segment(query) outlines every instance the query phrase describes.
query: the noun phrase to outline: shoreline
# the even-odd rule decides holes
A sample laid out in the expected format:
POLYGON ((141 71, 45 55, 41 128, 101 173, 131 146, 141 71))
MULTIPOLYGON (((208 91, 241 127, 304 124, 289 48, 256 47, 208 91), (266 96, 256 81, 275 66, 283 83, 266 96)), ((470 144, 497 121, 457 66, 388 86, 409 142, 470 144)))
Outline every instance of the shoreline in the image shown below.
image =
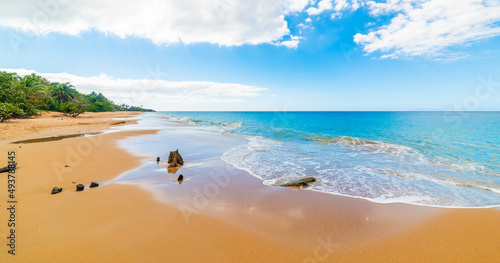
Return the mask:
MULTIPOLYGON (((158 200, 153 193, 135 185, 128 185, 115 182, 121 174, 132 171, 144 165, 144 157, 136 157, 119 146, 119 141, 157 134, 157 129, 134 131, 123 131, 51 142, 15 145, 19 150, 19 205, 19 254, 10 258, 6 251, 0 251, 0 257, 17 262, 37 260, 48 261, 166 261, 291 261, 295 262, 348 261, 369 261, 373 262, 439 260, 466 261, 500 259, 500 210, 489 208, 468 209, 419 207, 407 204, 377 204, 370 201, 310 191, 266 186, 260 180, 240 170, 226 170, 232 179, 226 187, 220 187, 218 195, 210 200, 210 204, 194 213, 189 210, 189 223, 179 206, 191 200, 193 191, 207 187, 213 180, 196 174, 174 189, 174 183, 165 188, 174 197, 170 204, 158 200), (56 162, 64 164, 70 148, 77 149, 78 145, 91 145, 91 149, 76 166, 70 166, 71 171, 56 175, 52 164, 56 162), (79 192, 74 191, 74 181, 88 185, 91 181, 106 182, 100 187, 79 192), (50 189, 57 184, 63 187, 63 192, 50 196, 50 189), (418 257, 413 257, 412 247, 418 249, 418 257)), ((73 132, 91 132, 100 125, 108 129, 113 121, 83 122, 77 117, 77 122, 57 129, 39 130, 34 134, 21 134, 2 141, 0 151, 4 152, 11 147, 10 141, 66 134, 73 132)), ((195 167, 185 166, 179 172, 198 172, 195 167)), ((0 189, 6 189, 6 180, 1 180, 0 189)), ((1 223, 0 233, 5 233, 6 225, 1 223)), ((202 172, 217 174, 217 169, 202 172)), ((3 210, 0 215, 3 219, 7 215, 3 210)), ((192 163, 196 163, 196 159, 189 157, 192 163)), ((0 205, 5 205, 3 196, 0 205)), ((222 164, 215 162, 214 168, 222 164)), ((129 120, 126 124, 136 123, 129 120)))
MULTIPOLYGON (((500 205, 496 204, 492 205, 464 206, 454 205, 450 206, 444 205, 430 204, 407 201, 400 197, 399 200, 391 200, 387 201, 380 198, 372 198, 325 191, 319 189, 315 189, 313 184, 313 187, 309 187, 303 190, 316 192, 319 193, 358 199, 378 204, 400 204, 413 205, 421 207, 451 209, 484 209, 493 208, 500 209, 500 205)), ((214 126, 201 124, 196 121, 184 120, 186 118, 179 119, 173 116, 166 116, 161 114, 157 114, 156 118, 165 120, 170 123, 176 123, 172 128, 186 127, 190 127, 194 129, 202 129, 208 132, 215 132, 223 136, 228 136, 239 137, 246 141, 246 145, 249 145, 249 140, 256 137, 259 138, 259 135, 247 135, 229 132, 225 130, 220 131, 208 129, 203 129, 208 127, 212 128, 214 126)), ((266 182, 270 181, 262 178, 258 175, 254 174, 248 167, 240 167, 238 164, 224 158, 221 158, 227 163, 235 167, 239 167, 236 169, 242 170, 246 173, 259 180, 264 184, 270 186, 277 186, 274 184, 266 182)), ((305 176, 316 176, 307 174, 305 176)), ((275 140, 267 138, 264 139, 275 140)), ((225 127, 225 124, 221 125, 225 127)), ((224 152, 224 155, 228 152, 224 152)))
POLYGON ((41 116, 22 119, 11 119, 0 124, 0 145, 19 140, 23 140, 46 137, 82 133, 95 132, 109 129, 111 127, 137 123, 136 121, 127 119, 142 114, 138 112, 106 112, 98 113, 86 112, 75 118, 63 114, 59 112, 42 112, 41 116), (124 120, 113 120, 113 118, 119 118, 124 120))

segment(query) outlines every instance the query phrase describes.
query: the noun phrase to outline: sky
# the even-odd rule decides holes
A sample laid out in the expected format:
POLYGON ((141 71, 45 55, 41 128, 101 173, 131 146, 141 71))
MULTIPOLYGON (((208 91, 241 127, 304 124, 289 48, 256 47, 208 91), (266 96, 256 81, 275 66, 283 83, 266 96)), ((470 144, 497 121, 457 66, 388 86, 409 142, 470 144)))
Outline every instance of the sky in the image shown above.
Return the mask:
POLYGON ((167 111, 355 111, 500 110, 500 0, 397 0, 375 1, 353 0, 163 0, 0 0, 0 70, 25 74, 37 73, 52 81, 70 82, 82 93, 101 92, 115 102, 167 111))

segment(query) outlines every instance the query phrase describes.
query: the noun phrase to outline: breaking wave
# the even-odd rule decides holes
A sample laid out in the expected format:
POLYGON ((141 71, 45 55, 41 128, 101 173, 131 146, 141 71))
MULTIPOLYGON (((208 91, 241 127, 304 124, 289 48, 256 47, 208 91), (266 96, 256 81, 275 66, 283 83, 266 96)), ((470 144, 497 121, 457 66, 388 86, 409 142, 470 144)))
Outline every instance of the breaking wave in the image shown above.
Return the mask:
POLYGON ((484 172, 484 167, 470 163, 462 164, 429 159, 416 150, 409 147, 349 137, 328 138, 328 144, 322 145, 300 142, 280 141, 256 136, 248 137, 248 143, 234 148, 224 154, 222 158, 225 162, 245 171, 262 180, 267 185, 274 185, 280 182, 306 176, 315 176, 318 180, 308 189, 319 192, 366 199, 377 203, 405 203, 428 206, 458 208, 489 207, 500 206, 500 187, 499 183, 472 177, 479 172, 484 172), (468 180, 461 179, 468 174, 468 180))
POLYGON ((200 113, 194 112, 185 117, 167 117, 171 120, 198 126, 224 134, 235 134, 245 136, 249 143, 235 147, 223 154, 222 159, 228 163, 253 175, 269 185, 306 176, 314 176, 318 180, 307 189, 315 191, 365 199, 380 203, 406 203, 429 206, 459 208, 495 207, 500 206, 500 164, 497 157, 500 157, 498 136, 494 131, 500 129, 490 120, 500 116, 492 113, 480 113, 466 120, 459 130, 448 129, 446 134, 451 140, 433 138, 432 133, 442 128, 442 118, 447 113, 362 113, 338 112, 286 113, 281 115, 273 112, 264 113, 236 112, 200 113), (295 115, 296 119, 290 120, 295 115))

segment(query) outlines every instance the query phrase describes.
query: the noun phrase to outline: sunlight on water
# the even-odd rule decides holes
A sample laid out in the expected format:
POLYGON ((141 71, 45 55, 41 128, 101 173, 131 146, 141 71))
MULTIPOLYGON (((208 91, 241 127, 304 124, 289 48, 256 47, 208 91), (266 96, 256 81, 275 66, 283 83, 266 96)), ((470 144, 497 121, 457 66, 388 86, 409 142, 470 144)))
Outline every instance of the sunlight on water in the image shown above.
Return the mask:
POLYGON ((274 185, 279 179, 313 175, 319 180, 309 189, 322 192, 362 198, 382 203, 399 202, 442 207, 487 207, 500 205, 500 139, 496 136, 500 128, 500 113, 483 112, 472 113, 456 127, 445 121, 451 112, 297 112, 285 113, 263 112, 163 112, 168 119, 201 126, 213 131, 243 135, 249 140, 247 144, 238 146, 226 152, 221 159, 236 167, 242 169, 263 180, 265 184, 274 185))

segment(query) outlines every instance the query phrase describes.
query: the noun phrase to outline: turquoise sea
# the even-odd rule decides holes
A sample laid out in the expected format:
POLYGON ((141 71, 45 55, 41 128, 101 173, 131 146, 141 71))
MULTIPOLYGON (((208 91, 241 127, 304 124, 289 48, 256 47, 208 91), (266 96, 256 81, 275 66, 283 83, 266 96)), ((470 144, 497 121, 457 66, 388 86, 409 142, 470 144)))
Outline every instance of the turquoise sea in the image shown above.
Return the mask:
POLYGON ((315 176, 319 180, 309 189, 321 192, 367 199, 378 203, 406 203, 442 207, 489 207, 500 206, 500 112, 158 112, 171 119, 202 127, 219 133, 246 137, 247 143, 236 146, 223 154, 222 159, 235 167, 246 171, 270 185, 302 176, 315 176))

